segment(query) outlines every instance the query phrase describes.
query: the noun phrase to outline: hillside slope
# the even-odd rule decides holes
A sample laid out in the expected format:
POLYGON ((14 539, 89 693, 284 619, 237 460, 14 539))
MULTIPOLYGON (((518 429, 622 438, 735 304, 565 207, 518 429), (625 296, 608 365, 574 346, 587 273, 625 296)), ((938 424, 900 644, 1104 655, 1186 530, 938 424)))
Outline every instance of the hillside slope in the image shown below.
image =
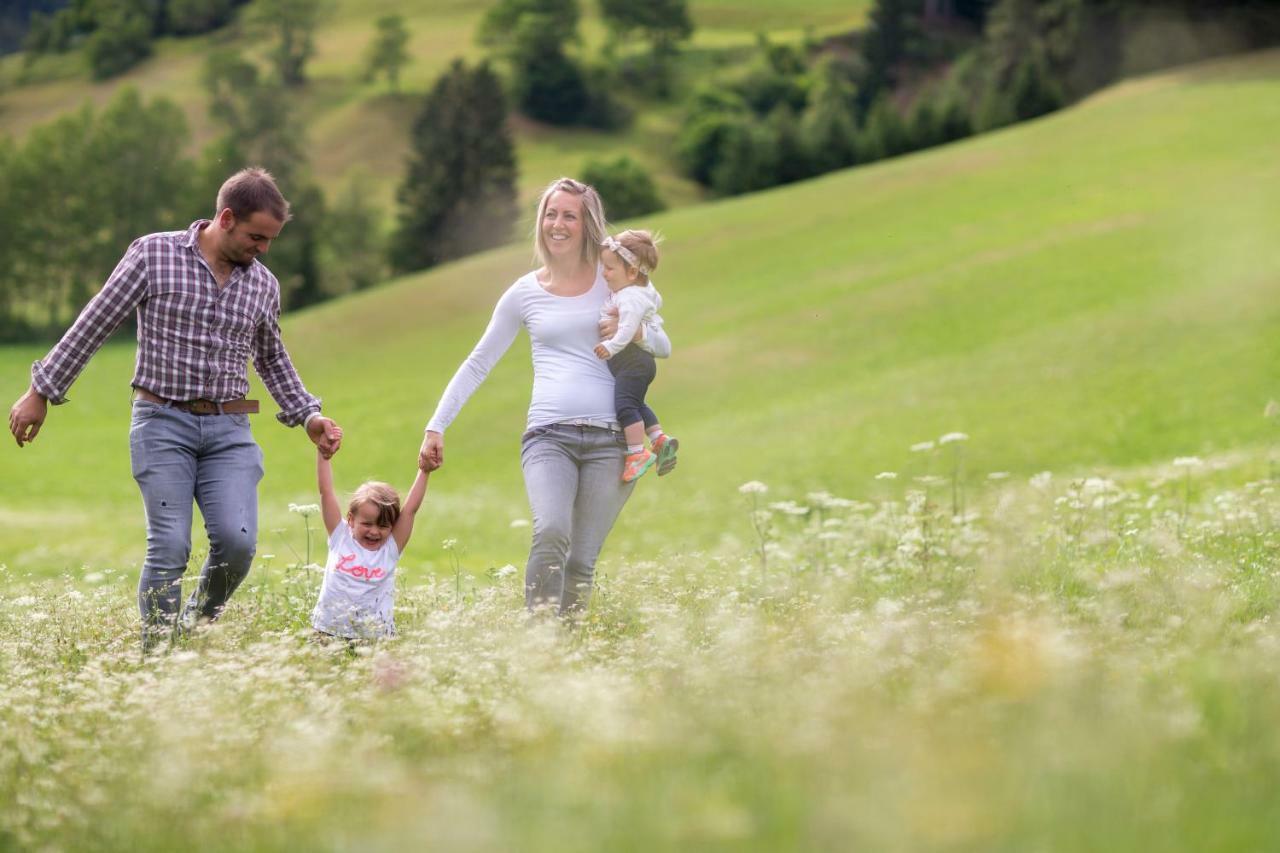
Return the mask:
MULTIPOLYGON (((388 211, 393 207, 395 188, 403 176, 409 133, 423 94, 456 57, 477 62, 485 53, 474 41, 476 26, 494 0, 432 0, 428 3, 406 4, 384 0, 332 0, 316 31, 316 54, 307 67, 309 83, 297 92, 293 104, 311 164, 320 183, 332 196, 354 170, 371 182, 374 199, 388 211), (375 19, 386 14, 401 14, 411 34, 409 49, 412 59, 402 73, 402 94, 390 94, 385 82, 369 83, 363 79, 364 52, 375 31, 375 19)), ((23 56, 0 57, 0 132, 21 138, 33 127, 90 102, 102 106, 123 86, 134 85, 148 98, 162 95, 175 101, 186 113, 197 150, 219 133, 211 121, 201 79, 205 57, 214 50, 233 47, 265 62, 267 36, 248 25, 237 24, 203 37, 159 40, 153 57, 112 81, 90 82, 85 59, 78 53, 40 58, 30 72, 31 81, 6 87, 3 82, 19 80, 23 56)), ((629 154, 653 173, 663 196, 672 207, 700 200, 702 189, 678 173, 668 154, 680 108, 651 103, 635 126, 619 134, 516 122, 521 197, 528 199, 556 175, 579 170, 586 159, 629 154)), ((697 29, 690 50, 710 54, 754 44, 758 31, 777 39, 799 39, 807 30, 818 35, 852 30, 864 22, 870 0, 787 0, 691 0, 689 6, 697 29)), ((605 38, 595 2, 580 2, 584 43, 594 51, 605 38)))
MULTIPOLYGON (((1280 224, 1274 139, 1280 137, 1280 52, 1269 52, 1124 83, 1053 117, 955 145, 749 197, 675 211, 648 221, 667 235, 658 283, 676 352, 661 368, 650 401, 685 448, 676 475, 642 481, 606 551, 641 557, 708 547, 749 534, 737 485, 758 478, 780 499, 819 489, 862 500, 900 494, 912 475, 949 470, 949 458, 909 452, 910 445, 956 430, 967 434, 963 470, 972 490, 991 472, 1071 474, 1263 445, 1275 436, 1262 408, 1280 389, 1280 252, 1271 236, 1280 224), (885 469, 902 473, 896 482, 874 480, 885 469)), ((519 244, 289 317, 284 332, 305 378, 347 430, 346 448, 336 463, 339 482, 350 487, 369 475, 408 483, 423 423, 448 379, 481 332, 497 296, 529 263, 529 247, 519 244)), ((133 349, 125 343, 102 352, 31 449, 0 451, 0 560, 16 572, 52 573, 85 565, 131 569, 141 557, 142 519, 127 460, 128 379, 133 349)), ((529 532, 510 523, 527 515, 516 454, 529 387, 528 343, 520 338, 447 435, 447 467, 433 478, 427 519, 410 570, 446 567, 441 538, 458 538, 468 569, 522 562, 529 532)), ((262 487, 262 551, 290 561, 300 526, 285 506, 310 499, 313 464, 305 439, 260 417, 255 427, 270 469, 262 487)), ((17 397, 36 351, 0 349, 0 397, 17 397)))

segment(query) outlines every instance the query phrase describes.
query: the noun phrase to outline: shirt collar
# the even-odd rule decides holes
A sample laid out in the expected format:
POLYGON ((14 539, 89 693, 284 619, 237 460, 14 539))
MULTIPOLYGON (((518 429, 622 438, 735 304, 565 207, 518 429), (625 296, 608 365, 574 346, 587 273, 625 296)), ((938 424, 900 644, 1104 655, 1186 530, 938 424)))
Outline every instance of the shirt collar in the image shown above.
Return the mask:
POLYGON ((196 248, 199 235, 202 230, 212 224, 212 220, 206 219, 200 219, 192 223, 186 231, 181 244, 188 248, 196 248))

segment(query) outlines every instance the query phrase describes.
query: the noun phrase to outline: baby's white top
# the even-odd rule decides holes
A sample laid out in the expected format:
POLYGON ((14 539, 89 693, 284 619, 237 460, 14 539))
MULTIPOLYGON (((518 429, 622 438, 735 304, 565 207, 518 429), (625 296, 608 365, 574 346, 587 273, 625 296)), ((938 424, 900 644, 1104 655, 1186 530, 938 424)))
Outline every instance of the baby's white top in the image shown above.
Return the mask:
MULTIPOLYGON (((628 345, 641 325, 662 327, 662 319, 657 313, 662 307, 662 298, 651 282, 643 286, 635 285, 624 287, 619 291, 611 293, 602 309, 602 314, 616 308, 619 319, 618 329, 614 336, 603 343, 611 355, 616 355, 628 345)), ((642 348, 652 351, 651 347, 644 347, 642 342, 642 348)))
MULTIPOLYGON (((605 362, 593 353, 599 338, 598 320, 610 291, 599 270, 591 288, 584 294, 568 297, 551 294, 540 284, 534 271, 522 276, 500 297, 489 324, 471 354, 463 361, 445 390, 426 429, 444 433, 470 397, 509 348, 522 326, 528 331, 531 340, 534 377, 527 428, 581 418, 615 423, 614 380, 605 362)), ((645 337, 656 357, 670 356, 670 341, 658 324, 646 325, 645 337)))

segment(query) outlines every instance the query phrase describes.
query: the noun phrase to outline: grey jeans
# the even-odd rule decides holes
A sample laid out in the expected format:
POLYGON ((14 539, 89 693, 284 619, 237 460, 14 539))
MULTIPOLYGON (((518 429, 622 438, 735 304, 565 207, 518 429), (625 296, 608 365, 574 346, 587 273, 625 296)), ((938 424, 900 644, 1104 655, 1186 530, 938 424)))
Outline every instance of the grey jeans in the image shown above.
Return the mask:
POLYGON ((144 627, 144 641, 150 628, 172 624, 178 615, 181 581, 190 557, 193 501, 201 508, 210 549, 198 582, 187 603, 186 614, 216 618, 248 572, 256 549, 257 521, 257 486, 263 474, 263 454, 251 435, 248 414, 197 415, 152 402, 134 400, 130 433, 131 469, 143 497, 147 528, 147 547, 138 592, 138 604, 144 627))
POLYGON ((585 608, 590 595, 595 563, 604 541, 635 484, 621 482, 626 446, 622 433, 599 427, 558 424, 532 429, 523 436, 521 455, 523 473, 532 513, 532 542, 525 574, 526 606, 532 609, 553 604, 562 616, 585 608))

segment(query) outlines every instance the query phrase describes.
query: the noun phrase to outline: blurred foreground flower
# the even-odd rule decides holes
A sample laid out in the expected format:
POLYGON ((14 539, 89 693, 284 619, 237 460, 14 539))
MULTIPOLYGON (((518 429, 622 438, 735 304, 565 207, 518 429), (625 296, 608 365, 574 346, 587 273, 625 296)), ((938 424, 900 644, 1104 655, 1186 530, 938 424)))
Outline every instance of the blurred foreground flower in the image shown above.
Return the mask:
POLYGON ((952 432, 941 436, 938 440, 938 444, 943 445, 951 443, 967 441, 969 437, 968 435, 960 432, 952 432))

